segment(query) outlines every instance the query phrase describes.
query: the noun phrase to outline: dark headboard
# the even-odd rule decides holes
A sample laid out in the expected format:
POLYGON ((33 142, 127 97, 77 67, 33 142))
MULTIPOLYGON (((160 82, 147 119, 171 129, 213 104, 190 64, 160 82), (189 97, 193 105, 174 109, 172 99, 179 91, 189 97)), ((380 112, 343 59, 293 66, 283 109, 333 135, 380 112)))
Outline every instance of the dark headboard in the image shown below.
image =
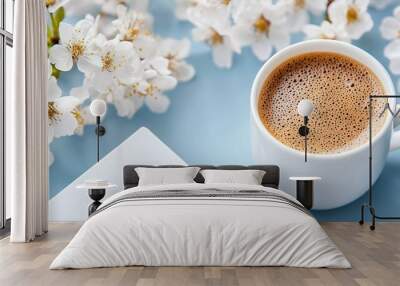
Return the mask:
MULTIPOLYGON (((270 187, 278 189, 279 185, 279 178, 280 176, 279 167, 274 165, 252 165, 248 166, 234 165, 224 165, 220 166, 204 165, 192 165, 204 169, 210 169, 233 170, 238 170, 251 169, 262 170, 267 171, 263 178, 262 183, 263 186, 270 187)), ((155 168, 162 167, 187 167, 180 165, 162 165, 158 166, 148 165, 125 165, 123 171, 124 189, 132 188, 138 186, 139 178, 134 168, 141 167, 155 168)), ((204 183, 204 178, 199 172, 194 180, 198 183, 204 183)))

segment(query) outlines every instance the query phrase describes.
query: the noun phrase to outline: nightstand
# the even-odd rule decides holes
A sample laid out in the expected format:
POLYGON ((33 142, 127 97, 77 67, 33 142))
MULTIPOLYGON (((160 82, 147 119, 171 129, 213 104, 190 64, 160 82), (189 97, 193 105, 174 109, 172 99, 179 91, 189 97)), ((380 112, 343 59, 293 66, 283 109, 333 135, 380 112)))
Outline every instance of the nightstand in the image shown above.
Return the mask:
POLYGON ((106 189, 111 188, 117 187, 117 185, 109 183, 109 182, 101 180, 92 180, 90 181, 86 181, 86 182, 82 184, 77 186, 77 189, 87 189, 89 197, 94 201, 93 203, 89 205, 88 209, 88 213, 89 217, 93 212, 95 212, 97 209, 101 204, 100 200, 105 197, 106 189))
POLYGON ((296 181, 296 198, 299 202, 303 204, 303 206, 309 210, 312 209, 313 205, 313 189, 314 181, 321 180, 321 178, 319 177, 290 177, 289 179, 293 181, 296 181))

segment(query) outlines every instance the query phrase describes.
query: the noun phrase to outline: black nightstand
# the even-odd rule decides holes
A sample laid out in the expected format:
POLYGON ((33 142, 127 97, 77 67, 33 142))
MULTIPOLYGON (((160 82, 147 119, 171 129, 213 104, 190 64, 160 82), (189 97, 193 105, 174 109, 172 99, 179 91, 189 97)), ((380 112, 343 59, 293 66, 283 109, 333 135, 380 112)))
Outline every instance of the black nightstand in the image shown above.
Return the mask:
POLYGON ((290 177, 289 179, 293 181, 296 181, 296 199, 303 204, 303 206, 309 210, 312 209, 313 205, 313 189, 314 181, 318 180, 322 180, 321 179, 320 177, 290 177))
POLYGON ((93 212, 95 212, 97 209, 101 204, 100 200, 104 198, 106 191, 106 189, 116 187, 116 185, 108 183, 109 182, 103 181, 105 182, 100 184, 96 184, 85 182, 84 184, 80 185, 77 186, 78 189, 86 189, 88 190, 88 194, 89 196, 94 202, 88 206, 88 213, 89 217, 93 212))

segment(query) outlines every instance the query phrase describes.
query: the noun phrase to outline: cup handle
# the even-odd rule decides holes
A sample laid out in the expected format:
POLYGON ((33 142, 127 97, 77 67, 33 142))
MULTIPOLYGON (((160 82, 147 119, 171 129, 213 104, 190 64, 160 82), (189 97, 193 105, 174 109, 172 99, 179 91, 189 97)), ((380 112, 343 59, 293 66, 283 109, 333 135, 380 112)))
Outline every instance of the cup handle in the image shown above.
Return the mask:
MULTIPOLYGON (((400 130, 394 130, 393 132, 391 141, 390 146, 390 151, 394 151, 395 150, 400 149, 400 130)), ((393 127, 394 129, 400 126, 400 119, 399 117, 395 117, 393 120, 393 127)), ((400 104, 397 104, 395 110, 399 110, 400 108, 400 104)))

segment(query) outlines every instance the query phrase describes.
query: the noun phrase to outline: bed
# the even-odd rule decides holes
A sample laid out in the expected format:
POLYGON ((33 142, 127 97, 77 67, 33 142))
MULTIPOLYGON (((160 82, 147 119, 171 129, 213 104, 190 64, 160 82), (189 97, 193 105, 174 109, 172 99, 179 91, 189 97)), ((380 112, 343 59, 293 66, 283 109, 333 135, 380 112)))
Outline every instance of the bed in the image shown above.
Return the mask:
POLYGON ((140 265, 149 266, 272 266, 350 268, 350 263, 327 235, 312 215, 297 201, 291 196, 279 190, 279 167, 270 165, 244 166, 197 166, 201 169, 238 170, 261 170, 265 171, 260 185, 230 184, 205 184, 203 177, 199 172, 194 179, 195 183, 142 186, 138 186, 139 178, 136 167, 183 167, 181 166, 146 166, 130 165, 123 168, 124 190, 106 199, 99 208, 84 224, 72 240, 50 265, 50 269, 109 267, 140 265))

